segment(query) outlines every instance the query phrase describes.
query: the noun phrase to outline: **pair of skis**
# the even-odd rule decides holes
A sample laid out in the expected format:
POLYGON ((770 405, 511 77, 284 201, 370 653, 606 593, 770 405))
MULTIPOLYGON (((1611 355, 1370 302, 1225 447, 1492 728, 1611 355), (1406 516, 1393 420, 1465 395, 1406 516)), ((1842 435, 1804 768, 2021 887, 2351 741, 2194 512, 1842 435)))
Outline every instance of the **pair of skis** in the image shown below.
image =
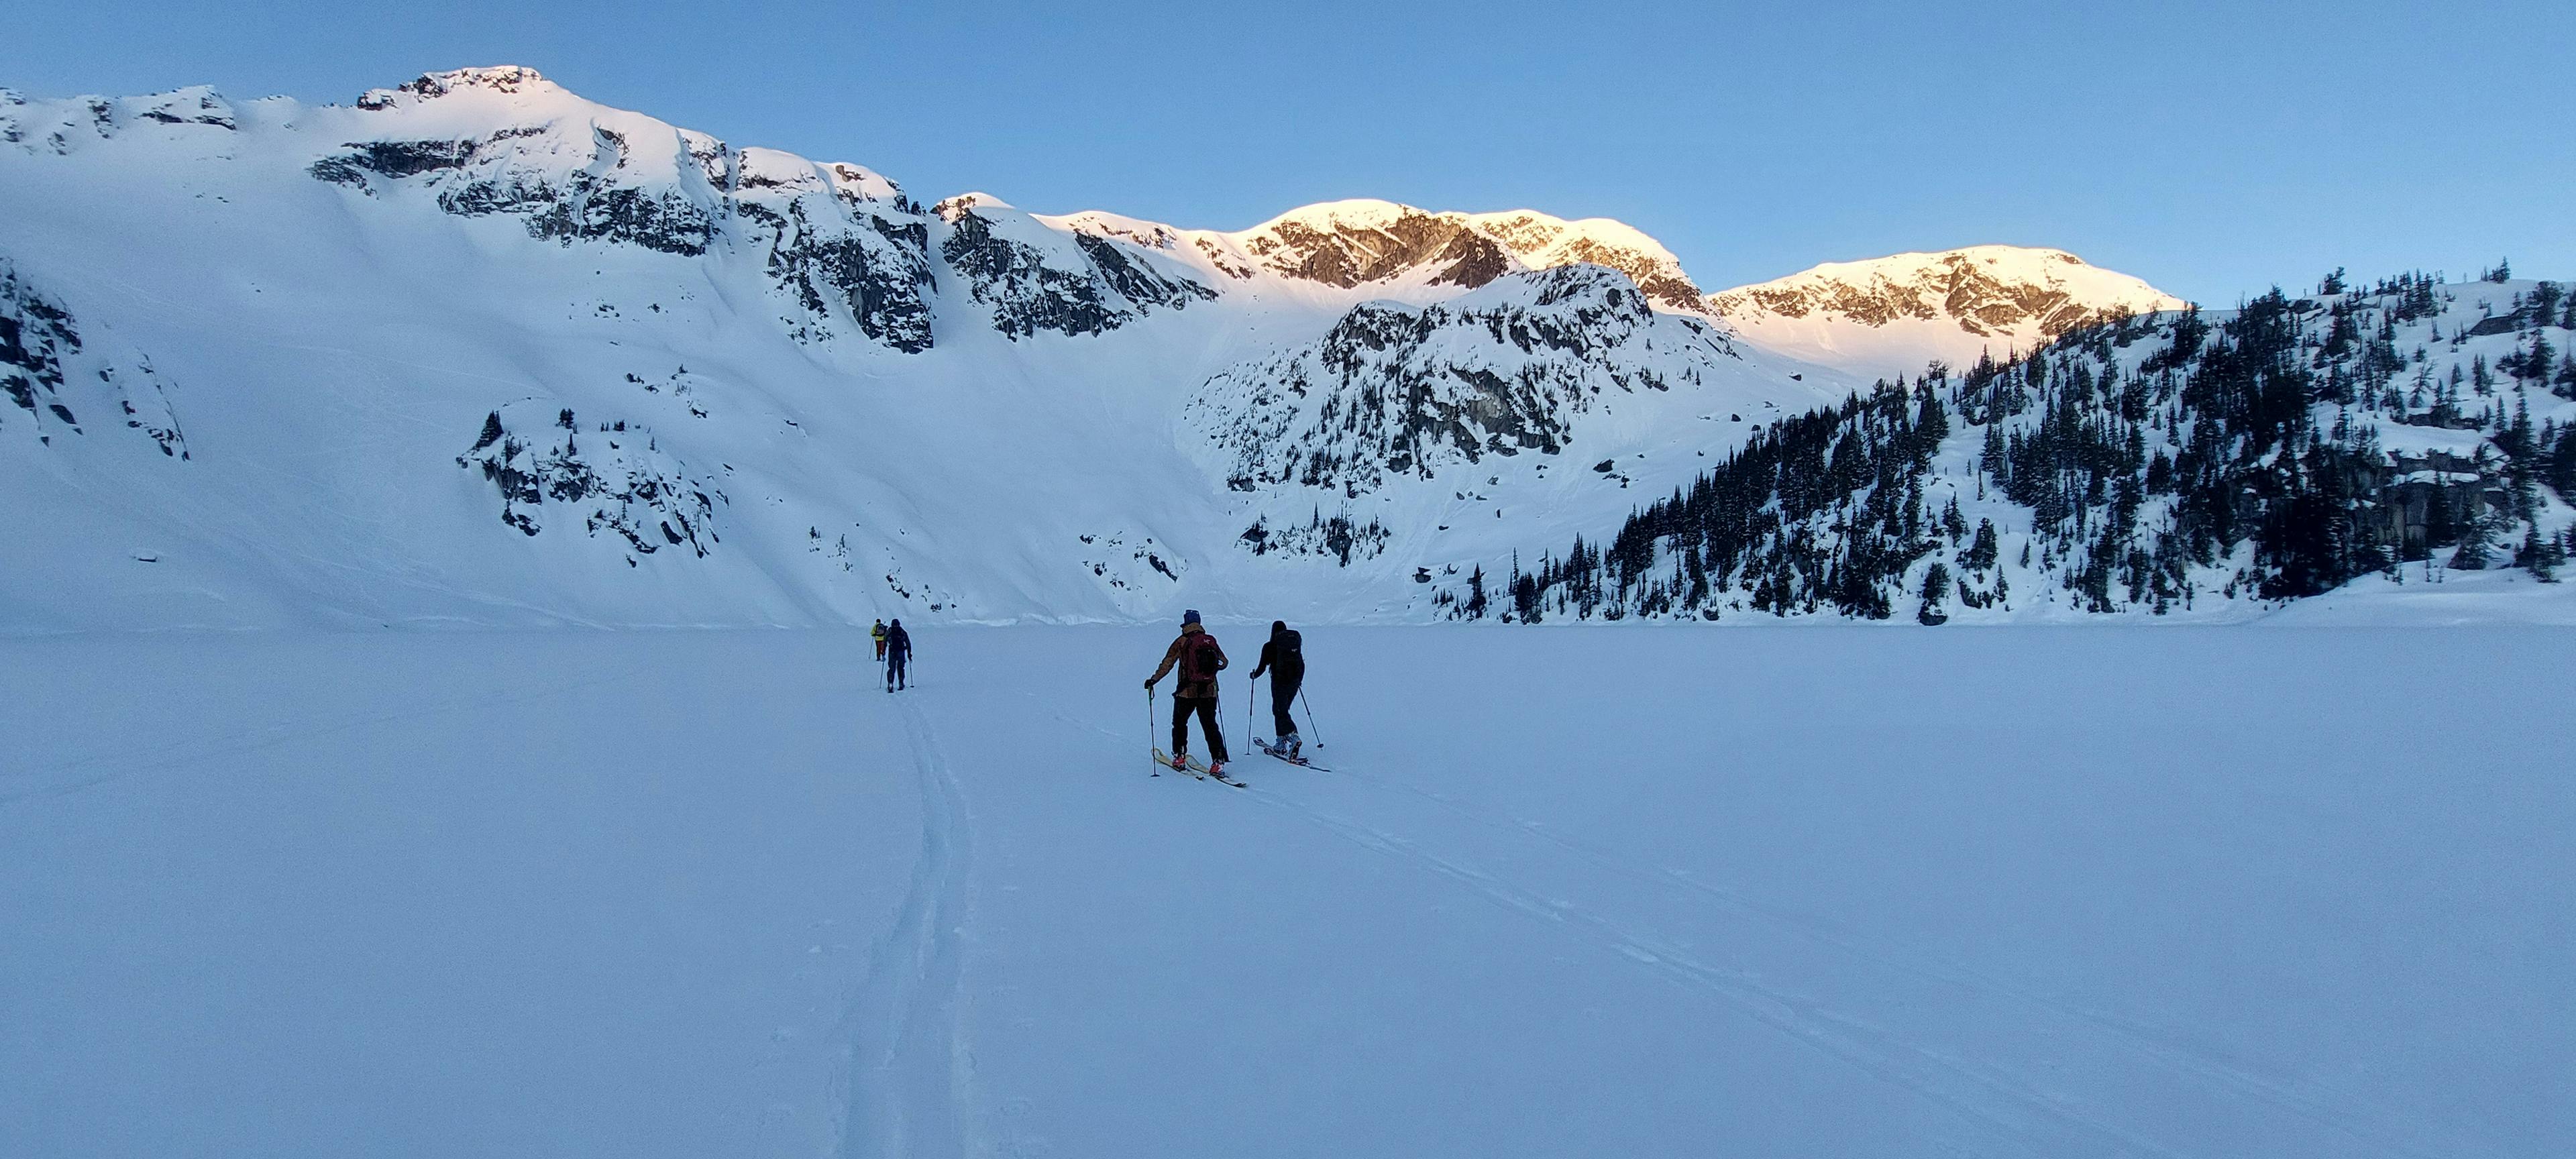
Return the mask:
MULTIPOLYGON (((1208 766, 1194 757, 1186 758, 1182 771, 1198 779, 1215 781, 1239 788, 1248 788, 1248 782, 1212 771, 1208 766)), ((1331 772, 1328 768, 1314 764, 1301 756, 1291 756, 1284 750, 1255 738, 1252 743, 1264 753, 1289 764, 1319 772, 1331 772)), ((1152 752, 1153 775, 1158 776, 1163 772, 1172 768, 1171 758, 1162 750, 1156 747, 1152 752)))
MULTIPOLYGON (((1191 776, 1204 780, 1212 780, 1238 788, 1248 788, 1248 782, 1212 771, 1209 767, 1194 757, 1186 758, 1184 769, 1191 776)), ((1152 756, 1155 775, 1159 776, 1163 771, 1172 769, 1171 759, 1162 749, 1154 748, 1152 756)))

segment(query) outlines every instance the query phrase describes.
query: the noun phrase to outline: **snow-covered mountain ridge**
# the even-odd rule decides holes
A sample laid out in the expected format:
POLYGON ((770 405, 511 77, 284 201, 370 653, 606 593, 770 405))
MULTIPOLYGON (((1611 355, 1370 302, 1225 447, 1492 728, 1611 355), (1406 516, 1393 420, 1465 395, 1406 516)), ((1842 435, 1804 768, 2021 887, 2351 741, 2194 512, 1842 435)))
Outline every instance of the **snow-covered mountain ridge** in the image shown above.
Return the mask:
POLYGON ((2058 252, 1991 247, 1832 266, 1777 283, 1705 295, 1663 245, 1619 222, 1344 201, 1306 207, 1240 231, 1190 229, 1102 212, 1034 215, 984 193, 923 202, 874 169, 742 145, 584 100, 525 68, 435 73, 337 107, 212 93, 36 101, 0 91, 0 259, 11 273, 10 403, 0 409, 0 484, 28 517, 0 582, 11 630, 165 624, 582 622, 608 624, 848 622, 886 613, 981 620, 1159 618, 1185 605, 1248 618, 1411 619, 1435 615, 1436 578, 1463 576, 1615 519, 1737 448, 1766 421, 1851 397, 1886 369, 2004 352, 2172 298, 2058 252), (51 411, 124 420, 123 439, 51 411))
POLYGON ((1865 261, 1824 264, 1785 278, 1712 295, 1710 309, 1732 321, 1748 338, 1814 359, 1892 375, 1914 373, 1926 351, 1961 366, 1988 352, 1998 358, 2034 350, 2075 328, 2133 314, 2182 309, 2189 304, 2132 277, 2095 267, 2064 251, 1987 245, 1933 253, 1909 253, 1865 261))

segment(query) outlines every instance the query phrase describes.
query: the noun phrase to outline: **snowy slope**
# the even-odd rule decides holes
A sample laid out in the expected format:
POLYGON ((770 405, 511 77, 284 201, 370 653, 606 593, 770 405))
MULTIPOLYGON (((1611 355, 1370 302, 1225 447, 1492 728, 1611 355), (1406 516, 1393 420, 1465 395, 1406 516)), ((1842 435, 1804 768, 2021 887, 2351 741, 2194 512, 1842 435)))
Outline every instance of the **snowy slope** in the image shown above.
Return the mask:
MULTIPOLYGON (((1460 215, 1363 200, 1306 207, 1244 231, 1190 230, 1103 213, 1032 215, 982 193, 924 203, 875 170, 735 144, 580 98, 522 67, 436 73, 339 107, 228 99, 202 88, 142 98, 35 101, 0 92, 0 250, 15 301, 42 302, 85 340, 78 373, 28 372, 28 400, 0 410, 0 488, 26 516, 0 580, 0 629, 325 623, 810 624, 896 614, 970 620, 1120 620, 1202 606, 1339 618, 1417 618, 1431 613, 1420 573, 1474 568, 1622 514, 1640 492, 1668 490, 1763 421, 1867 386, 1826 343, 1812 360, 1717 311, 1661 245, 1625 225, 1521 211, 1460 215), (1385 483, 1295 475, 1282 464, 1316 454, 1368 460, 1385 483), (1368 551, 1322 550, 1334 523, 1381 530, 1368 551), (1402 330, 1400 346, 1352 360, 1354 338, 1402 330), (57 437, 51 394, 65 391, 82 433, 57 437), (1287 380, 1330 371, 1334 397, 1303 398, 1287 380), (1247 448, 1261 432, 1292 427, 1294 444, 1247 448)), ((1916 334, 1918 365, 1968 321, 1916 334)), ((2095 310, 2088 282, 2059 306, 2095 310)))

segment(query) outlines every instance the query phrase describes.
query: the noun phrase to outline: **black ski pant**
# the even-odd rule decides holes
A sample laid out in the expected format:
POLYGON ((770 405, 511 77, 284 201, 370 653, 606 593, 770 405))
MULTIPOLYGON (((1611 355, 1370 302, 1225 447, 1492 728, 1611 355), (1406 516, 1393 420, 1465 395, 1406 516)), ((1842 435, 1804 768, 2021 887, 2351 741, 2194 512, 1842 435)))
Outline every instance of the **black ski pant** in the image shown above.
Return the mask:
POLYGON ((1290 680, 1282 680, 1274 674, 1271 679, 1271 695, 1274 720, 1274 739, 1299 732, 1290 711, 1302 684, 1302 677, 1290 680))
POLYGON ((1219 701, 1215 698, 1188 698, 1175 696, 1172 722, 1172 752, 1176 755, 1187 752, 1187 725, 1192 712, 1196 713, 1208 745, 1211 758, 1221 763, 1230 759, 1218 718, 1219 701))
POLYGON ((888 657, 886 668, 886 684, 889 689, 898 689, 905 686, 905 675, 909 657, 905 654, 897 653, 888 657))

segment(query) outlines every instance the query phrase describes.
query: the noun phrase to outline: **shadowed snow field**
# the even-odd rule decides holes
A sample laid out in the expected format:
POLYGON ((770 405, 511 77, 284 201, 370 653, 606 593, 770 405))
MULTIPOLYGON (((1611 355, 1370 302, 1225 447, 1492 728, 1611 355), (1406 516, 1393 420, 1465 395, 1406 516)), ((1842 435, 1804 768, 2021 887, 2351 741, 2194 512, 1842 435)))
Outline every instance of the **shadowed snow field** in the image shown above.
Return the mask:
MULTIPOLYGON (((114 635, 0 641, 0 1154, 36 1156, 1212 1156, 2527 1156, 2576 1152, 2576 780, 2568 775, 2568 630, 2104 629, 1314 629, 1305 633, 1321 772, 1240 757, 1247 791, 1150 770, 1143 679, 1170 635, 1158 627, 923 630, 916 691, 883 694, 859 632, 114 635)), ((1240 755, 1258 628, 1218 625, 1232 653, 1224 724, 1240 755)))

